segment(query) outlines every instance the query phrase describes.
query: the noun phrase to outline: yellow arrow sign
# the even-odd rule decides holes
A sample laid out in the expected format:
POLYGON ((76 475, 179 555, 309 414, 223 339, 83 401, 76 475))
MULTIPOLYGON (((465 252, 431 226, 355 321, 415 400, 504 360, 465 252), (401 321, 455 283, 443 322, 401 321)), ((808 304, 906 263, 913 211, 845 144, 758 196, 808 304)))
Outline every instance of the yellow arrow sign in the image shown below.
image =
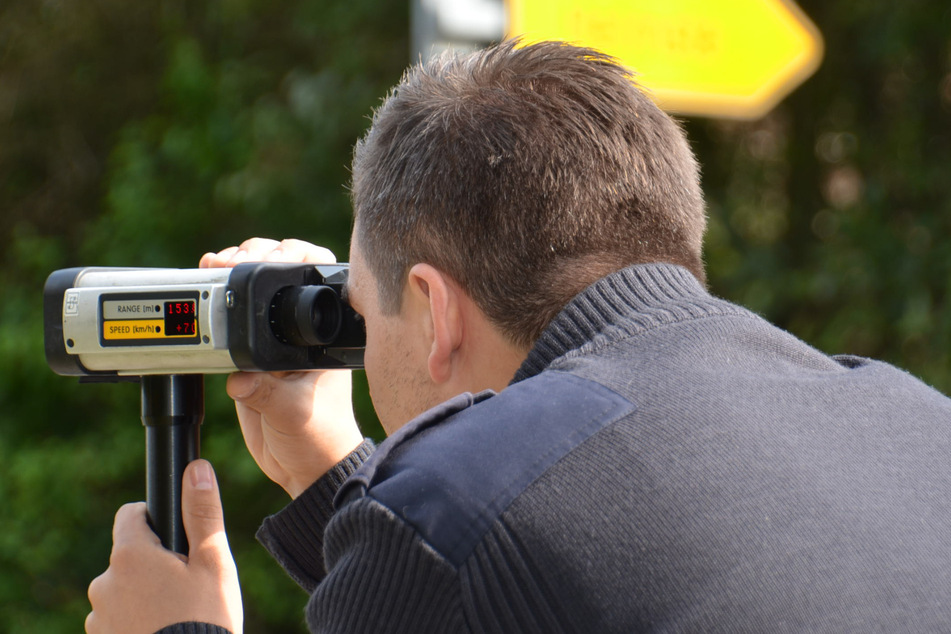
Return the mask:
POLYGON ((824 49, 820 32, 791 0, 508 0, 509 37, 523 36, 525 41, 562 40, 593 47, 612 55, 637 73, 639 83, 648 90, 662 108, 672 112, 720 117, 751 119, 763 116, 819 67, 824 49))

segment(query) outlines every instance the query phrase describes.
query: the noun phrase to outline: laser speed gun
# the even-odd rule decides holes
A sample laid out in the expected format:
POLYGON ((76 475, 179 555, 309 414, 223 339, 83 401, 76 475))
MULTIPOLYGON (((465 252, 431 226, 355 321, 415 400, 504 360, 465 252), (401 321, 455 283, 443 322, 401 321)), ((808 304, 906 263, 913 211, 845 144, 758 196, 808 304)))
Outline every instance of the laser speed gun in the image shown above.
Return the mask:
POLYGON ((265 371, 352 368, 362 367, 365 334, 361 321, 343 298, 349 268, 346 264, 329 265, 265 263, 244 263, 230 269, 137 269, 88 267, 58 270, 49 276, 44 291, 45 352, 50 367, 60 375, 93 377, 230 373, 238 370, 265 371))
POLYGON ((246 263, 230 269, 176 269, 78 268, 57 270, 48 277, 44 290, 45 354, 50 367, 58 374, 89 380, 115 381, 125 377, 140 382, 142 422, 146 433, 146 499, 148 520, 166 548, 185 554, 189 551, 181 513, 182 478, 186 465, 200 455, 200 429, 204 415, 203 375, 214 373, 362 368, 365 333, 361 320, 344 300, 349 267, 345 264, 325 265, 246 263))

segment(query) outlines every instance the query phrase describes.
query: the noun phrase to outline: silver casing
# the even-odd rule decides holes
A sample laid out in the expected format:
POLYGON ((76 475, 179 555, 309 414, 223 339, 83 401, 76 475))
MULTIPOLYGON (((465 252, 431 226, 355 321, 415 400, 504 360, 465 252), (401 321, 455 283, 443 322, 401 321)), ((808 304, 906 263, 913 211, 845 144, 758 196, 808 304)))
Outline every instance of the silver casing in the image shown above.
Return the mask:
POLYGON ((62 304, 63 339, 68 354, 77 356, 81 364, 90 371, 114 372, 120 375, 166 374, 202 374, 229 373, 237 370, 229 351, 227 313, 227 283, 232 269, 144 269, 91 268, 80 271, 72 288, 65 291, 62 304), (197 341, 191 342, 159 341, 138 344, 103 345, 103 321, 118 322, 144 317, 157 318, 162 314, 139 315, 134 307, 155 304, 157 308, 176 298, 187 300, 196 299, 197 341), (117 315, 117 309, 111 302, 104 305, 103 298, 114 295, 127 296, 127 304, 133 312, 117 315))

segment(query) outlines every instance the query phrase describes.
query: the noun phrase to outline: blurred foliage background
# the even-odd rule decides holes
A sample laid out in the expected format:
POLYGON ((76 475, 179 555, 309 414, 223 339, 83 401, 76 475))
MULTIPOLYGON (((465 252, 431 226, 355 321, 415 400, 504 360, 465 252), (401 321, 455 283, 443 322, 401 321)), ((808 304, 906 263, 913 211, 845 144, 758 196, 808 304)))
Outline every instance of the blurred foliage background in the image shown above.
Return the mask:
MULTIPOLYGON (((0 245, 0 565, 0 632, 78 632, 87 611, 86 586, 107 564, 112 518, 119 504, 143 498, 144 436, 138 419, 139 395, 135 385, 85 385, 54 375, 44 363, 40 291, 51 270, 81 265, 194 267, 203 252, 236 244, 248 236, 297 237, 324 244, 345 259, 350 223, 346 186, 352 142, 366 129, 371 111, 409 62, 409 3, 368 0, 236 0, 129 2, 122 0, 5 0, 0 6, 0 245)), ((951 6, 943 0, 907 0, 899 5, 878 0, 810 0, 799 3, 825 36, 826 54, 820 71, 767 116, 755 123, 691 119, 684 122, 702 164, 710 214, 707 256, 712 291, 750 307, 825 351, 873 356, 898 364, 945 392, 951 389, 951 6)), ((202 453, 215 463, 222 485, 231 541, 241 573, 249 632, 302 632, 304 597, 252 538, 261 518, 283 506, 285 494, 262 477, 247 455, 220 377, 209 377, 202 453)), ((367 434, 381 437, 360 376, 355 401, 367 434)))

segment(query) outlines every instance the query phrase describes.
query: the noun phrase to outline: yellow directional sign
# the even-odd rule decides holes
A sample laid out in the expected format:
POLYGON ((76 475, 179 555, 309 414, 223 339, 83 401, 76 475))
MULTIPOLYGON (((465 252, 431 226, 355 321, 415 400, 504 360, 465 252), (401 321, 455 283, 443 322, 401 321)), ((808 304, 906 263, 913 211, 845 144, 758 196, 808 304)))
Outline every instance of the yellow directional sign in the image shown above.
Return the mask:
POLYGON ((611 54, 638 74, 638 82, 650 92, 660 106, 668 111, 705 116, 749 119, 760 118, 817 69, 822 58, 823 44, 819 31, 791 0, 507 0, 509 17, 508 37, 523 37, 526 42, 555 39, 586 45, 611 54))

